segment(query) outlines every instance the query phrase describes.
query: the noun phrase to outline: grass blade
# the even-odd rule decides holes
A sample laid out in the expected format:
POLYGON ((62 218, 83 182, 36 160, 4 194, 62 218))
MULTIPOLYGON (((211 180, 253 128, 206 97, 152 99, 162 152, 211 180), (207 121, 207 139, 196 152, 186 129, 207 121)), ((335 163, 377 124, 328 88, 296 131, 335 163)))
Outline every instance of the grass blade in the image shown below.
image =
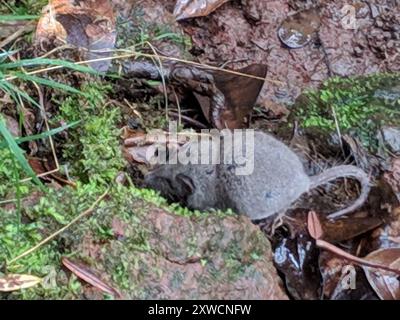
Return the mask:
POLYGON ((9 82, 7 81, 1 81, 0 79, 0 88, 4 90, 7 89, 10 94, 13 98, 17 104, 20 104, 17 95, 19 95, 23 98, 37 107, 40 108, 40 105, 25 92, 21 90, 20 89, 9 82))
MULTIPOLYGON (((44 132, 40 134, 34 135, 29 136, 15 139, 16 144, 21 144, 21 143, 33 141, 42 139, 47 138, 51 136, 53 136, 61 132, 74 127, 78 125, 81 121, 79 120, 63 126, 44 132)), ((0 144, 0 148, 2 148, 7 147, 7 143, 3 142, 1 143, 0 144)))
POLYGON ((0 21, 16 21, 31 20, 35 20, 40 18, 39 16, 33 15, 0 15, 0 21))
POLYGON ((13 69, 21 67, 42 66, 46 66, 50 65, 55 66, 62 66, 62 67, 85 73, 98 75, 101 74, 92 68, 87 66, 81 65, 71 62, 58 59, 34 58, 36 59, 26 59, 11 63, 7 63, 0 65, 0 69, 13 69))
POLYGON ((4 138, 15 158, 18 162, 22 168, 42 190, 45 191, 44 185, 42 183, 38 178, 26 159, 24 155, 24 151, 20 148, 7 128, 4 118, 0 116, 0 133, 4 138))
POLYGON ((44 78, 26 74, 22 73, 17 73, 14 75, 18 77, 18 78, 23 80, 35 82, 43 85, 49 87, 56 89, 59 89, 63 91, 72 93, 77 94, 84 94, 83 92, 68 85, 64 84, 51 80, 46 79, 44 78))

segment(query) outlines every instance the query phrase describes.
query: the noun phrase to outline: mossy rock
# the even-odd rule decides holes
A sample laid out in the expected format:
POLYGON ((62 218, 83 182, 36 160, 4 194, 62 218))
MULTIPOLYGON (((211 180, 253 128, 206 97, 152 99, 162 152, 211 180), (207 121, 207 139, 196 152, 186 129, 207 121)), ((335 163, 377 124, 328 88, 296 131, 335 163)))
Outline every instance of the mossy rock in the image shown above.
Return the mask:
MULTIPOLYGON (((79 264, 120 293, 126 299, 286 299, 280 279, 273 265, 271 246, 265 236, 248 218, 230 215, 223 217, 211 214, 183 216, 170 211, 167 204, 154 193, 132 187, 117 186, 112 189, 105 200, 87 217, 75 224, 59 237, 8 267, 9 272, 20 274, 33 274, 44 278, 43 283, 37 287, 1 296, 8 299, 103 299, 112 297, 77 279, 75 275, 62 267, 61 258, 65 257, 79 264), (151 202, 142 199, 151 197, 155 199, 151 202), (165 204, 159 206, 153 203, 165 204)), ((25 251, 29 242, 36 242, 60 228, 86 208, 99 196, 91 192, 89 186, 82 186, 80 190, 65 187, 30 208, 26 213, 36 222, 24 223, 18 233, 23 241, 13 247, 25 251), (55 212, 68 214, 62 216, 65 221, 57 221, 55 212)), ((0 230, 7 230, 7 219, 0 221, 0 230)), ((14 258, 4 251, 0 255, 1 260, 14 258)))
POLYGON ((325 82, 320 89, 305 92, 296 103, 289 122, 298 121, 300 127, 310 131, 317 129, 328 134, 335 133, 339 130, 342 135, 349 134, 356 137, 369 152, 376 152, 380 147, 380 130, 384 127, 400 127, 400 74, 380 74, 351 78, 333 78, 325 82))

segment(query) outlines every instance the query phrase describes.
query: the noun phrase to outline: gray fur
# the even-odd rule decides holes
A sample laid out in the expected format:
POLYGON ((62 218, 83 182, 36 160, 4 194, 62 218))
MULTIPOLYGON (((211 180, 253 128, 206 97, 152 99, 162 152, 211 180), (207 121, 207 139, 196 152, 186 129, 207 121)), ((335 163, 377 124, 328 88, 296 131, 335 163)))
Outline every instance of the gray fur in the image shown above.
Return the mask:
POLYGON ((173 201, 178 201, 192 209, 204 210, 215 209, 225 210, 229 208, 238 213, 247 215, 253 220, 263 219, 280 212, 287 210, 301 195, 318 186, 341 177, 352 177, 360 181, 362 188, 361 194, 357 201, 347 208, 330 215, 332 219, 354 210, 361 206, 368 196, 369 188, 369 178, 363 171, 354 166, 341 166, 330 169, 319 175, 310 178, 305 172, 302 164, 297 155, 284 144, 273 137, 261 132, 255 132, 255 143, 254 170, 253 174, 246 176, 239 176, 235 174, 235 166, 222 164, 218 165, 162 165, 147 175, 145 179, 147 186, 160 191, 162 195, 173 201))

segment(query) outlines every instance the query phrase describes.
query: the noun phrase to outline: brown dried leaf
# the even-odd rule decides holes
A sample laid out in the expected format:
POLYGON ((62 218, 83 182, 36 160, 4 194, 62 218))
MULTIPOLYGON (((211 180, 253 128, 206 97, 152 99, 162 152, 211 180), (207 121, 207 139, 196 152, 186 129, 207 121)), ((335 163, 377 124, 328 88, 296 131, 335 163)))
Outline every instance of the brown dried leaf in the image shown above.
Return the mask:
POLYGON ((180 20, 208 15, 214 11, 219 7, 230 0, 178 0, 175 7, 174 11, 174 15, 178 21, 180 20))
POLYGON ((199 103, 204 114, 207 120, 213 124, 218 129, 225 129, 223 128, 236 129, 247 127, 248 118, 252 112, 260 92, 264 84, 260 78, 265 78, 267 73, 267 66, 259 64, 253 64, 235 72, 257 77, 255 78, 247 77, 222 71, 216 71, 212 72, 215 83, 216 90, 211 90, 205 94, 197 92, 194 87, 194 94, 199 103), (216 97, 218 94, 222 94, 221 98, 216 97))
POLYGON ((121 297, 121 295, 118 291, 107 284, 98 277, 93 271, 89 269, 89 267, 80 263, 74 262, 63 256, 62 261, 63 265, 67 268, 79 278, 90 284, 100 290, 104 292, 117 297, 121 297))
POLYGON ((24 275, 10 274, 2 278, 0 278, 0 292, 10 292, 33 287, 40 283, 42 279, 35 276, 29 275, 24 275))
POLYGON ((328 220, 322 221, 323 237, 324 240, 331 243, 340 242, 352 239, 360 235, 379 227, 382 223, 382 219, 375 217, 350 217, 352 218, 340 219, 334 221, 328 220))
POLYGON ((324 296, 330 299, 335 299, 335 297, 339 295, 346 290, 342 285, 343 276, 345 275, 344 270, 349 264, 347 261, 327 251, 322 251, 319 258, 319 263, 322 280, 322 289, 324 296))
POLYGON ((321 223, 315 211, 310 211, 308 215, 308 229, 309 233, 313 239, 317 240, 321 238, 323 234, 321 223))
MULTIPOLYGON (((88 52, 85 58, 89 60, 109 57, 113 53, 109 52, 114 49, 116 38, 116 17, 110 0, 84 0, 79 2, 72 0, 51 0, 45 13, 39 21, 36 33, 36 40, 42 42, 51 39, 60 39, 63 41, 75 46, 88 49, 88 52)), ((107 71, 112 61, 107 60, 90 63, 92 67, 101 72, 107 71)))
MULTIPOLYGON (((400 286, 399 275, 386 271, 374 269, 367 267, 363 266, 366 276, 371 286, 377 294, 382 300, 400 300, 400 286)), ((384 265, 385 265, 391 268, 400 270, 400 248, 392 248, 388 249, 381 249, 371 253, 364 259, 366 260, 384 265)))

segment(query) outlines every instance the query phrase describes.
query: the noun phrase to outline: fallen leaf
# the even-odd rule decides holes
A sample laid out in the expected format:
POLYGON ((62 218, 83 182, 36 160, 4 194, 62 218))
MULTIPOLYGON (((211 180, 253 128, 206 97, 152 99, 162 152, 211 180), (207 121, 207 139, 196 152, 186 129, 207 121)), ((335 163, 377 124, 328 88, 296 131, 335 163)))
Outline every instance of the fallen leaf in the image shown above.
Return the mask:
MULTIPOLYGON (((78 2, 74 0, 52 0, 46 8, 45 13, 39 21, 36 33, 36 41, 41 42, 51 39, 57 38, 72 45, 82 48, 88 49, 85 58, 88 60, 106 58, 110 57, 114 48, 116 40, 116 18, 111 0, 83 0, 78 2)), ((90 65, 99 72, 106 72, 111 64, 110 60, 92 62, 90 65)))
MULTIPOLYGON (((215 119, 215 122, 224 128, 234 129, 247 127, 247 123, 255 105, 260 92, 264 84, 262 80, 219 71, 213 73, 216 85, 216 86, 223 94, 225 98, 227 108, 218 112, 220 119, 215 119)), ((267 74, 267 65, 253 64, 239 70, 238 72, 259 78, 265 78, 267 74)))
POLYGON ((100 277, 90 270, 88 266, 81 264, 83 263, 74 262, 63 256, 62 261, 63 265, 67 268, 79 278, 100 290, 113 296, 120 297, 122 296, 118 291, 107 284, 99 278, 100 277))
POLYGON ((207 94, 196 92, 195 87, 193 92, 200 105, 204 115, 209 122, 218 129, 225 129, 223 128, 236 129, 247 127, 248 118, 251 114, 264 83, 260 78, 265 78, 267 73, 267 66, 259 64, 254 64, 237 71, 232 71, 256 77, 258 78, 245 77, 240 75, 222 71, 218 71, 210 72, 212 73, 217 91, 210 90, 207 94), (217 94, 221 94, 220 98, 217 94))
POLYGON ((208 15, 214 11, 219 7, 230 0, 178 0, 175 7, 174 11, 174 15, 178 21, 180 20, 208 15))
POLYGON ((6 115, 1 115, 5 118, 6 126, 7 128, 14 137, 19 137, 21 136, 21 132, 20 127, 18 121, 11 117, 6 115))
POLYGON ((350 266, 347 261, 327 251, 321 251, 319 258, 319 263, 322 280, 322 290, 324 297, 335 300, 336 297, 341 295, 343 291, 347 290, 342 284, 343 278, 345 274, 344 270, 350 266))
POLYGON ((323 235, 323 233, 321 223, 316 212, 312 211, 310 211, 308 215, 308 229, 310 234, 312 238, 316 240, 320 239, 323 235))
POLYGON ((42 279, 38 277, 31 275, 25 275, 9 274, 2 278, 0 278, 0 292, 9 292, 16 291, 33 287, 40 283, 41 283, 42 279))
MULTIPOLYGON (((392 272, 368 268, 370 267, 363 266, 366 276, 371 286, 378 295, 380 299, 385 300, 400 300, 400 285, 399 274, 394 274, 392 272)), ((364 259, 372 262, 381 264, 386 265, 391 268, 400 270, 400 248, 390 248, 388 249, 381 249, 371 253, 366 257, 364 259)))
POLYGON ((377 296, 370 286, 360 267, 349 262, 328 251, 322 251, 319 256, 319 267, 322 279, 322 289, 323 299, 336 300, 376 300, 377 296))
POLYGON ((320 277, 317 263, 319 251, 315 245, 313 239, 307 235, 299 235, 298 237, 292 238, 283 238, 275 245, 274 252, 274 262, 277 269, 283 274, 287 290, 294 299, 299 300, 314 300, 319 298, 320 277))
POLYGON ((334 243, 336 242, 340 242, 352 239, 360 235, 379 227, 383 223, 382 219, 375 217, 352 217, 350 218, 338 219, 334 221, 330 220, 326 220, 322 221, 323 239, 328 242, 334 243))

